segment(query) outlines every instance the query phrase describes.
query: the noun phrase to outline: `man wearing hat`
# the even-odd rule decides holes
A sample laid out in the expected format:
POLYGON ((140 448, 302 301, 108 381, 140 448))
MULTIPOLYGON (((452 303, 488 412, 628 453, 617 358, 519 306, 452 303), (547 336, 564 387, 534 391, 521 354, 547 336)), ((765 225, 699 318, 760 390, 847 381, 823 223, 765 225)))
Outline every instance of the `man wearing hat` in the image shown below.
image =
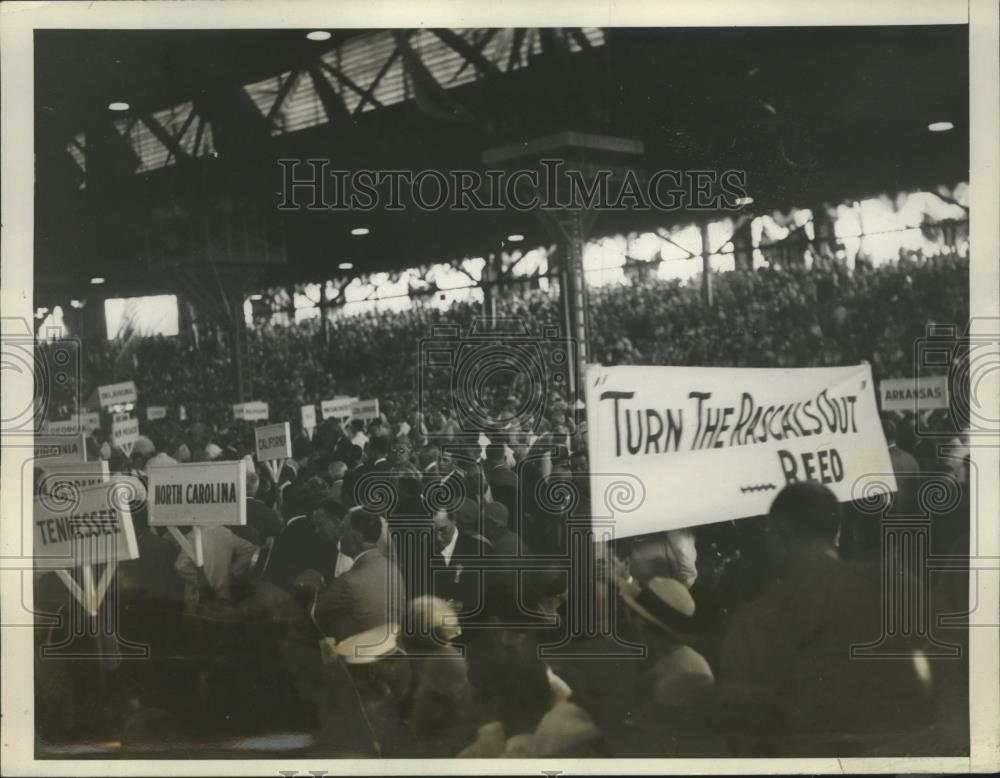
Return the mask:
POLYGON ((319 596, 316 607, 316 622, 327 636, 341 640, 369 629, 399 623, 404 600, 403 580, 397 566, 378 548, 383 529, 382 518, 357 506, 348 513, 340 543, 341 551, 353 559, 351 569, 333 580, 319 596))
POLYGON ((483 532, 490 544, 485 550, 490 557, 499 557, 503 560, 499 569, 492 569, 487 573, 486 596, 488 613, 496 615, 503 619, 519 619, 521 616, 517 599, 517 582, 520 560, 531 553, 523 544, 518 534, 509 529, 509 518, 507 509, 501 502, 491 502, 483 506, 483 532))
POLYGON ((147 437, 143 436, 139 436, 134 440, 128 459, 132 469, 136 473, 144 474, 146 470, 147 464, 156 454, 156 448, 153 442, 147 437))
POLYGON ((270 538, 278 536, 282 529, 282 522, 276 511, 268 506, 256 497, 260 486, 260 478, 251 460, 247 467, 245 476, 246 486, 246 525, 239 527, 231 527, 234 533, 258 545, 262 545, 270 538))
POLYGON ((492 443, 486 447, 484 468, 492 499, 502 504, 505 508, 510 521, 515 523, 518 509, 518 478, 507 463, 504 443, 492 443))
POLYGON ((483 532, 490 545, 486 551, 491 555, 512 558, 516 558, 528 555, 519 535, 510 528, 511 521, 508 509, 502 502, 497 501, 488 503, 483 506, 483 532))

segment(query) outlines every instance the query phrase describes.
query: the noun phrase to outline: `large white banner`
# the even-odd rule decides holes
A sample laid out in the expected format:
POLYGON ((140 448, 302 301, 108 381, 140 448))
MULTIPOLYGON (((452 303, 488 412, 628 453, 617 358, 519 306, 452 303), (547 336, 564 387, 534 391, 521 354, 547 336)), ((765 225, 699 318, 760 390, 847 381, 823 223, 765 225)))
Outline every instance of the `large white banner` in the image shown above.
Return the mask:
POLYGON ((622 537, 766 514, 775 496, 788 483, 811 480, 826 484, 842 502, 897 489, 876 404, 870 365, 838 368, 774 369, 621 366, 589 368, 586 374, 588 442, 594 508, 601 506, 601 492, 612 477, 622 475, 639 484, 634 502, 614 517, 614 535, 622 537))

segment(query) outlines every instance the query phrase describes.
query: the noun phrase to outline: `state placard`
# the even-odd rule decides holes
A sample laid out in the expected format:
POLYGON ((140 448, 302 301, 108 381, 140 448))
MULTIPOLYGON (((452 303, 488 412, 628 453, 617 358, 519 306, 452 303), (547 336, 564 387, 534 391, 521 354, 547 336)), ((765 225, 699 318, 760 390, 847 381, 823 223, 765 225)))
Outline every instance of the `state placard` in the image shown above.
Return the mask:
POLYGON ((246 524, 246 502, 245 461, 233 461, 174 464, 154 464, 148 467, 149 521, 151 526, 229 526, 246 524))
POLYGON ((339 396, 329 400, 321 401, 321 411, 323 419, 327 419, 331 418, 343 421, 351 418, 352 406, 358 399, 357 397, 339 396))
POLYGON ((262 426, 255 429, 256 448, 258 461, 263 462, 286 459, 292 457, 290 427, 289 422, 262 426))
POLYGON ((82 430, 78 419, 74 418, 69 420, 57 421, 49 421, 43 422, 39 431, 41 435, 48 436, 77 436, 82 430))
POLYGON ((351 406, 351 420, 356 419, 366 421, 380 417, 379 407, 379 403, 378 399, 366 399, 354 402, 351 406))
POLYGON ((94 430, 99 429, 101 425, 100 420, 100 414, 97 412, 85 412, 77 414, 77 418, 79 422, 81 430, 88 434, 94 430))
POLYGON ((112 422, 111 437, 112 446, 125 450, 129 450, 139 436, 139 423, 137 418, 131 417, 126 415, 122 416, 116 415, 112 422))
POLYGON ((879 390, 880 406, 882 411, 897 411, 917 413, 932 410, 949 408, 948 380, 947 376, 926 376, 917 378, 886 379, 879 382, 879 390))
POLYGON ((269 407, 267 402, 261 401, 249 401, 251 402, 237 403, 233 405, 234 418, 249 421, 256 421, 267 420, 269 417, 269 407))
POLYGON ((127 381, 114 384, 106 385, 98 387, 98 396, 101 409, 121 404, 136 403, 138 399, 136 386, 134 381, 127 381))
POLYGON ((139 554, 130 514, 126 506, 112 496, 109 482, 79 490, 71 495, 40 495, 33 500, 34 556, 36 565, 46 569, 72 567, 112 561, 119 562, 138 558, 139 554))
POLYGON ((87 489, 110 481, 110 474, 108 462, 104 460, 93 462, 76 462, 37 460, 33 462, 35 470, 35 490, 40 493, 57 494, 63 489, 87 489))
POLYGON ((40 460, 45 460, 45 463, 60 462, 86 462, 86 436, 83 432, 70 437, 65 436, 35 435, 34 440, 35 459, 40 460))
POLYGON ((303 429, 308 430, 316 429, 316 408, 314 404, 301 406, 301 421, 303 429))
POLYGON ((39 430, 41 435, 64 436, 73 436, 81 432, 88 434, 94 430, 100 428, 100 415, 95 411, 71 415, 70 419, 55 421, 44 421, 39 430))

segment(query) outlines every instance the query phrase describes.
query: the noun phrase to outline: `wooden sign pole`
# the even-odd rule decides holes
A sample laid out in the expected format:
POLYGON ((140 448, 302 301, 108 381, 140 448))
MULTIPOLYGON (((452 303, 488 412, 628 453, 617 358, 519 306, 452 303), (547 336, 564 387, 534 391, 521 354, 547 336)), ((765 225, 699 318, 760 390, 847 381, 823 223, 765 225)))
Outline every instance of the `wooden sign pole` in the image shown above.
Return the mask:
POLYGON ((203 567, 204 563, 204 555, 202 534, 200 526, 192 526, 192 537, 193 543, 175 526, 167 526, 168 530, 177 542, 183 552, 194 561, 197 567, 203 567))
POLYGON ((98 582, 96 592, 95 615, 96 613, 96 608, 99 608, 104 599, 109 588, 113 577, 115 573, 117 564, 117 560, 109 560, 106 564, 100 579, 98 582))
POLYGON ((64 569, 58 569, 55 572, 71 594, 80 604, 87 608, 87 600, 84 592, 68 570, 64 569))
POLYGON ((96 591, 92 565, 88 563, 83 565, 82 574, 84 585, 84 595, 85 599, 84 606, 91 616, 96 616, 97 608, 95 601, 96 597, 96 591))
POLYGON ((269 460, 265 463, 271 476, 276 486, 277 485, 281 471, 288 459, 277 459, 275 460, 269 460))
POLYGON ((82 588, 67 569, 59 569, 54 571, 70 593, 84 608, 91 617, 96 617, 107 593, 116 570, 116 562, 113 558, 106 563, 99 580, 95 581, 92 562, 84 562, 81 566, 83 586, 82 588))

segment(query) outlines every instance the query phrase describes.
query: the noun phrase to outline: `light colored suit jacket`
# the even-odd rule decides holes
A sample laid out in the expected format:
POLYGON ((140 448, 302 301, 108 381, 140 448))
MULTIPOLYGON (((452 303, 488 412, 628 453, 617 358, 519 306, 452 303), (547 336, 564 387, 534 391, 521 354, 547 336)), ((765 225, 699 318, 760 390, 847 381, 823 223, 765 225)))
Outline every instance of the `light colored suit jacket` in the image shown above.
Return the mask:
POLYGON ((392 623, 400 624, 404 600, 404 589, 402 577, 395 563, 391 562, 377 547, 360 554, 349 570, 335 580, 319 595, 315 616, 318 624, 326 635, 341 640, 373 628, 392 623))

